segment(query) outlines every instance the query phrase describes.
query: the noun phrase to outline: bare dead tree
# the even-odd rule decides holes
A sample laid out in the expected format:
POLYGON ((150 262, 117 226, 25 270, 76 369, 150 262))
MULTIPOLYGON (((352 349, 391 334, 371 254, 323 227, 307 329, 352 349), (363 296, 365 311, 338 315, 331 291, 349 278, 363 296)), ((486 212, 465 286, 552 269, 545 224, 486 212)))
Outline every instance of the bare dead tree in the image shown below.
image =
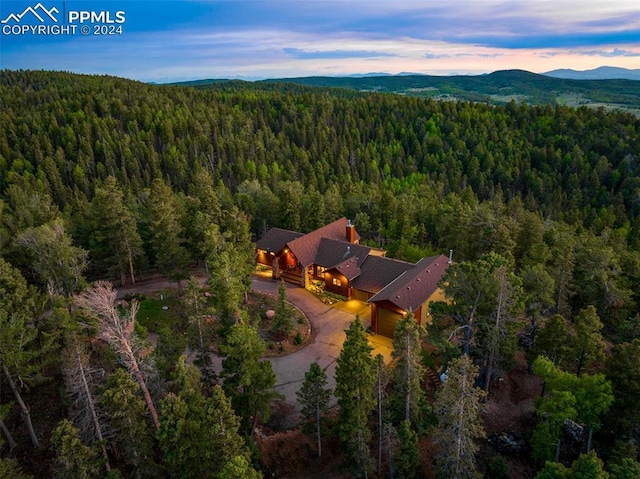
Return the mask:
MULTIPOLYGON (((21 414, 27 428, 33 447, 38 449, 39 445, 39 442, 35 433, 31 419, 30 412, 27 406, 21 396, 9 369, 5 363, 3 363, 2 368, 11 389, 21 410, 21 414)), ((2 352, 0 349, 0 357, 2 352)))
POLYGON ((2 431, 4 435, 7 440, 9 446, 9 450, 12 451, 16 446, 17 445, 13 437, 8 429, 5 425, 2 419, 0 419, 0 431, 2 431))
POLYGON ((110 472, 110 466, 103 435, 104 426, 101 419, 101 415, 96 403, 93 392, 94 382, 98 376, 104 375, 104 371, 91 367, 87 351, 73 333, 68 339, 68 344, 63 353, 63 365, 62 370, 67 391, 71 399, 71 415, 83 438, 88 442, 99 441, 106 470, 110 472))
POLYGON ((140 359, 137 344, 137 339, 134 332, 135 318, 140 305, 134 299, 128 308, 118 307, 116 303, 116 292, 109 281, 98 281, 91 287, 87 289, 76 298, 77 305, 98 322, 98 336, 109 344, 125 365, 131 375, 137 382, 143 394, 147 408, 151 416, 154 425, 158 430, 160 426, 157 412, 150 393, 143 373, 140 366, 140 359))

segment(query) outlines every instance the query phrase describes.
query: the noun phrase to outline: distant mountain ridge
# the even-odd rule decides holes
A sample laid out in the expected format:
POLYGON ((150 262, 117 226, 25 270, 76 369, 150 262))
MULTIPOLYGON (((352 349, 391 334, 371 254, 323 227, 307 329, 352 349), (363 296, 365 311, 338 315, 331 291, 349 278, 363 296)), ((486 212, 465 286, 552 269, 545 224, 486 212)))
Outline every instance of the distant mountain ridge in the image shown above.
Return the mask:
MULTIPOLYGON (((623 79, 589 80, 567 79, 533 73, 522 70, 505 70, 481 75, 457 75, 451 76, 409 75, 348 76, 339 77, 319 76, 262 80, 253 82, 254 86, 262 85, 263 88, 285 88, 292 85, 321 88, 338 88, 360 92, 390 93, 442 100, 486 102, 497 104, 506 104, 512 101, 543 105, 547 104, 558 105, 599 107, 627 111, 640 117, 640 81, 623 79)), ((220 80, 200 80, 179 83, 179 85, 201 88, 212 88, 225 83, 220 80)))
POLYGON ((640 80, 640 69, 629 69, 617 67, 606 66, 602 66, 594 69, 582 71, 570 69, 558 69, 543 73, 542 75, 558 78, 580 80, 594 80, 617 79, 640 80))

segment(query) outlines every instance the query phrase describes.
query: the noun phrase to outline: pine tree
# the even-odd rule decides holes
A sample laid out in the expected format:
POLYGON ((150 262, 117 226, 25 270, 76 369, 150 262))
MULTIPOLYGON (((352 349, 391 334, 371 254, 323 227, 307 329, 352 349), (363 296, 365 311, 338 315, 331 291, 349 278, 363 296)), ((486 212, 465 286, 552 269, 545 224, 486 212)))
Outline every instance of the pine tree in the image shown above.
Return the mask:
POLYGON ((241 322, 232 327, 223 344, 220 345, 220 351, 224 358, 222 364, 222 373, 224 390, 230 398, 234 410, 242 418, 242 430, 246 436, 252 435, 258 420, 267 421, 271 412, 270 405, 272 400, 279 396, 273 390, 276 380, 270 361, 260 361, 260 357, 264 353, 266 346, 254 328, 241 322))
POLYGON ((197 277, 191 276, 188 280, 185 288, 182 300, 189 323, 196 327, 197 332, 195 340, 189 339, 189 347, 197 352, 193 363, 199 368, 207 388, 211 387, 216 376, 212 368, 212 362, 209 341, 212 326, 206 324, 205 317, 209 309, 203 297, 204 289, 197 277))
POLYGON ((108 176, 101 187, 96 188, 95 195, 89 206, 89 221, 91 230, 90 247, 91 256, 98 266, 105 269, 108 274, 116 276, 120 280, 121 286, 125 284, 127 274, 132 284, 135 284, 135 264, 142 255, 142 241, 137 229, 137 224, 132 212, 125 203, 123 193, 118 187, 114 177, 108 176))
POLYGON ((278 299, 275 308, 275 314, 273 320, 272 330, 277 334, 286 337, 291 333, 294 325, 292 308, 287 301, 287 291, 285 282, 281 280, 278 290, 278 299))
POLYGON ((394 477, 409 479, 416 477, 419 464, 419 455, 418 436, 416 432, 412 429, 411 424, 408 420, 403 420, 398 429, 398 444, 399 450, 395 457, 395 472, 394 477))
POLYGON ((481 324, 481 352, 484 357, 484 391, 489 392, 492 376, 509 358, 504 356, 511 356, 512 362, 515 349, 515 337, 511 325, 518 315, 521 308, 521 280, 513 274, 508 272, 505 265, 501 265, 494 273, 497 283, 497 291, 494 309, 490 318, 481 324))
POLYGON ((161 402, 163 417, 162 426, 157 434, 170 477, 184 479, 201 479, 227 477, 230 471, 239 470, 244 474, 236 477, 260 477, 249 465, 249 451, 239 433, 240 421, 233 411, 230 401, 219 385, 214 386, 208 399, 202 394, 199 373, 193 365, 186 365, 184 355, 178 363, 176 372, 175 391, 169 393, 161 402))
POLYGON ((321 429, 321 424, 322 414, 327 411, 329 400, 331 396, 331 390, 327 388, 327 381, 326 372, 315 362, 310 365, 309 369, 305 375, 305 379, 300 389, 296 394, 301 405, 301 414, 302 418, 315 426, 316 432, 318 452, 318 457, 321 457, 322 452, 321 429))
POLYGON ((151 234, 151 245, 157 267, 170 279, 177 282, 180 289, 182 280, 188 278, 188 267, 189 257, 188 252, 184 246, 185 241, 182 235, 183 233, 180 220, 180 214, 174 193, 171 188, 160 179, 155 179, 152 185, 148 201, 149 226, 151 234))
MULTIPOLYGON (((385 414, 384 407, 383 407, 386 400, 386 395, 385 391, 388 380, 388 374, 386 370, 383 356, 379 353, 375 358, 375 366, 376 378, 375 391, 377 423, 378 442, 377 459, 377 475, 381 477, 382 463, 382 457, 384 434, 383 422, 385 414)), ((389 462, 391 462, 391 458, 389 458, 389 462)))
POLYGON ((103 409, 110 428, 112 444, 122 456, 124 463, 131 468, 133 478, 149 478, 157 475, 158 469, 154 461, 153 440, 153 432, 146 418, 146 404, 141 396, 138 384, 122 369, 118 369, 109 376, 104 389, 99 399, 99 404, 103 409))
POLYGON ((569 349, 572 357, 575 358, 574 362, 576 370, 576 374, 580 376, 584 368, 590 366, 593 362, 604 360, 604 351, 606 345, 601 333, 603 325, 598 316, 595 307, 590 306, 580 311, 573 321, 574 325, 574 332, 569 343, 569 349))
POLYGON ((485 393, 480 389, 474 386, 474 380, 478 373, 478 369, 466 354, 461 357, 453 360, 448 366, 449 376, 438 392, 434 406, 434 411, 438 421, 438 425, 434 434, 434 438, 441 447, 442 452, 438 456, 436 460, 440 477, 455 479, 471 479, 476 477, 476 462, 475 457, 479 447, 474 441, 485 436, 480 415, 481 401, 485 393))
POLYGON ((16 460, 7 458, 0 458, 0 477, 12 479, 33 479, 33 476, 27 475, 24 473, 16 460))
POLYGON ((59 477, 75 479, 89 479, 102 476, 100 454, 96 449, 89 447, 82 443, 78 429, 68 419, 63 419, 52 433, 51 440, 57 454, 57 460, 60 465, 61 472, 59 477))
POLYGON ((212 293, 215 310, 222 323, 224 329, 223 333, 234 324, 238 323, 242 315, 241 307, 244 296, 248 290, 246 285, 247 269, 243 265, 243 259, 234 252, 226 250, 208 259, 211 270, 211 276, 208 281, 212 293))
POLYGON ((428 408, 424 391, 421 382, 425 372, 421 356, 421 339, 427 332, 416 323, 414 316, 410 314, 397 322, 393 340, 393 349, 392 356, 396 361, 392 379, 393 394, 391 400, 401 411, 394 411, 401 419, 409 422, 414 428, 422 429, 425 419, 425 409, 428 408))
POLYGON ((335 395, 338 401, 339 408, 338 417, 338 435, 343 446, 345 460, 354 473, 367 477, 372 464, 369 449, 371 434, 368 423, 369 416, 375 405, 375 399, 373 393, 376 377, 374 360, 371 355, 372 348, 369 344, 366 332, 360 318, 356 317, 346 332, 346 338, 341 352, 338 358, 335 375, 336 383, 335 395))
POLYGON ((589 450, 593 430, 599 427, 600 416, 607 412, 614 399, 611 384, 603 374, 578 376, 560 369, 547 359, 541 356, 537 358, 533 365, 534 373, 540 375, 545 382, 545 396, 538 401, 536 408, 536 412, 541 419, 534 431, 532 442, 533 456, 539 459, 548 460, 552 458, 551 445, 559 440, 562 425, 567 419, 573 420, 586 426, 589 430, 589 450))
POLYGON ((567 360, 569 351, 568 350, 567 338, 569 335, 566 319, 557 314, 546 320, 535 337, 535 341, 530 354, 532 364, 538 356, 544 356, 558 366, 564 365, 567 360))

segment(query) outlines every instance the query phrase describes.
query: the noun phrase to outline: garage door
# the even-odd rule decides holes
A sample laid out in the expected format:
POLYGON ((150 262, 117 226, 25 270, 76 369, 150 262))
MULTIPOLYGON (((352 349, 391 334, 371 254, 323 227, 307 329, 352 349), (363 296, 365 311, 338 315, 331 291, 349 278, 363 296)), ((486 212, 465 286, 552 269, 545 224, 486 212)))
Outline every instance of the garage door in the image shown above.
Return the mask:
POLYGON ((365 291, 357 289, 352 289, 352 299, 354 299, 365 302, 369 299, 370 295, 365 291))
POLYGON ((378 316, 377 330, 377 334, 379 334, 391 338, 393 338, 396 323, 402 316, 399 314, 379 307, 377 310, 378 316))

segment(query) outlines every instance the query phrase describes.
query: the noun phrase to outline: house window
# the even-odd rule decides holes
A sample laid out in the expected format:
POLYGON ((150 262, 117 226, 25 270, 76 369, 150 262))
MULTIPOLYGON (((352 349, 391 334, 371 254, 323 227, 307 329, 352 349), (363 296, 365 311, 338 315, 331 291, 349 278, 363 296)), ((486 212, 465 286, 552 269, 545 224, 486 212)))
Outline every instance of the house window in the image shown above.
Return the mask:
POLYGON ((317 269, 317 277, 322 278, 324 278, 324 273, 326 270, 326 268, 321 266, 318 266, 317 269))
POLYGON ((334 278, 336 277, 332 278, 332 285, 340 287, 341 285, 341 280, 338 278, 334 278))

